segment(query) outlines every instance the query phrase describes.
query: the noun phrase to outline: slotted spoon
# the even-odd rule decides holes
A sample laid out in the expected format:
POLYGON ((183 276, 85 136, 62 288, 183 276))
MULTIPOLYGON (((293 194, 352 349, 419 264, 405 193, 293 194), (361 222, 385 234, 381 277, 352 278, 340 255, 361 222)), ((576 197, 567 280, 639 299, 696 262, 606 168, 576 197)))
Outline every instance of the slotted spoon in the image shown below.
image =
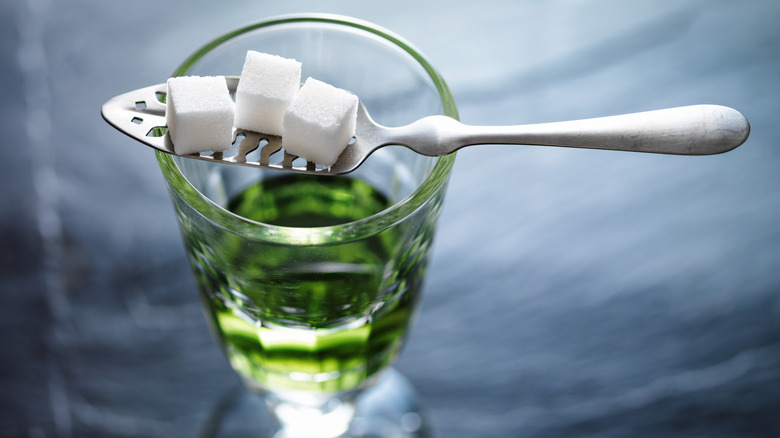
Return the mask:
MULTIPOLYGON (((352 172, 375 150, 386 145, 403 145, 423 155, 436 156, 448 154, 466 146, 484 144, 536 145, 615 150, 684 155, 705 155, 726 152, 742 144, 749 136, 750 126, 744 116, 734 109, 716 105, 696 105, 607 117, 562 122, 509 126, 468 126, 446 116, 429 116, 402 127, 386 127, 376 124, 370 117, 364 106, 360 102, 357 115, 356 136, 332 167, 326 168, 310 162, 299 164, 296 156, 282 152, 281 138, 260 133, 234 129, 234 148, 226 152, 192 154, 185 157, 217 162, 281 170, 332 175, 352 172)), ((162 83, 123 94, 111 99, 103 105, 101 113, 106 121, 120 131, 145 144, 166 153, 174 154, 173 146, 166 132, 165 103, 166 84, 162 83)), ((228 88, 234 94, 238 83, 238 77, 226 77, 228 88)))

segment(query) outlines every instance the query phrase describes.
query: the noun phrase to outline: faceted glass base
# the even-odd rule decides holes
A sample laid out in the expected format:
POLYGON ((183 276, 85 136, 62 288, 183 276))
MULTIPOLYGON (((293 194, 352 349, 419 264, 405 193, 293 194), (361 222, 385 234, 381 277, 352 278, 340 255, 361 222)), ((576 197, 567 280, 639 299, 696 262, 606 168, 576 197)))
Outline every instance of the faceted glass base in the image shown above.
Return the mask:
MULTIPOLYGON (((385 371, 376 384, 362 393, 355 401, 353 418, 346 433, 336 436, 342 438, 430 438, 434 436, 431 426, 423 413, 419 400, 411 384, 400 374, 392 368, 385 371)), ((211 417, 200 435, 204 438, 295 438, 306 435, 305 429, 312 428, 313 434, 324 432, 313 422, 317 419, 301 420, 307 424, 296 425, 296 430, 288 433, 279 430, 278 423, 269 412, 264 396, 237 389, 228 393, 213 411, 211 417)))

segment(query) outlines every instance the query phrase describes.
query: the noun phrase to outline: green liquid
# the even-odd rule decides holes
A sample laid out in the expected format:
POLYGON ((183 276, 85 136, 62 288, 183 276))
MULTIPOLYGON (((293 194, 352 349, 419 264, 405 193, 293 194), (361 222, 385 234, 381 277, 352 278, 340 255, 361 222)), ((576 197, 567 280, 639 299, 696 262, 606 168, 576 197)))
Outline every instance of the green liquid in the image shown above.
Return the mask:
MULTIPOLYGON (((396 358, 417 299, 423 275, 429 239, 423 236, 410 248, 399 247, 399 233, 409 232, 399 225, 366 239, 324 246, 291 246, 254 242, 250 244, 227 232, 217 241, 205 242, 195 233, 185 233, 197 279, 209 312, 212 325, 233 367, 250 383, 266 389, 317 392, 336 392, 356 388, 396 358)), ((387 208, 391 203, 380 192, 364 182, 344 177, 315 177, 294 174, 263 181, 248 188, 232 199, 227 208, 244 217, 265 223, 293 227, 314 227, 335 225, 361 219, 387 208)))

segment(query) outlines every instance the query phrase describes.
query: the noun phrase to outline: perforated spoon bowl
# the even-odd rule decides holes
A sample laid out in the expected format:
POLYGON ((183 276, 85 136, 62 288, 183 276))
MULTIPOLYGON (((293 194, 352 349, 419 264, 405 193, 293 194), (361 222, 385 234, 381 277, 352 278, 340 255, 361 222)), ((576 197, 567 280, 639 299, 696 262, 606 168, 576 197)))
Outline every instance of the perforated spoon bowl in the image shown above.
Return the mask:
MULTIPOLYGON (((706 155, 726 152, 742 144, 749 136, 750 126, 745 117, 734 109, 717 105, 695 105, 622 115, 562 122, 508 126, 472 126, 463 124, 447 116, 428 116, 403 127, 384 127, 374 122, 361 102, 358 109, 355 137, 332 167, 326 168, 310 162, 299 163, 296 156, 283 152, 281 138, 250 131, 234 130, 234 148, 226 152, 191 154, 186 157, 223 163, 297 172, 331 175, 353 172, 374 150, 389 145, 402 145, 428 157, 446 155, 466 146, 485 144, 534 145, 614 150, 683 155, 706 155)), ((146 145, 167 153, 174 154, 173 146, 166 132, 165 105, 166 84, 162 83, 123 94, 113 98, 104 104, 101 111, 105 120, 115 128, 146 145)), ((233 94, 238 84, 238 77, 226 77, 228 88, 233 94)))

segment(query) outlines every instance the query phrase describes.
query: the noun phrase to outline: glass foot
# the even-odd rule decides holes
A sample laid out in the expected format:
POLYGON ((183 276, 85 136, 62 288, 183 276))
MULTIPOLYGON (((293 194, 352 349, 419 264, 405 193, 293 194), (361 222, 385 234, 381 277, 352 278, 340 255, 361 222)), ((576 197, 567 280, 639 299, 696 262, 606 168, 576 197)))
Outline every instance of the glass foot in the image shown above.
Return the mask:
MULTIPOLYGON (((355 402, 355 414, 347 432, 337 437, 341 438, 430 438, 434 436, 431 426, 424 414, 418 398, 411 384, 399 373, 392 368, 387 370, 375 385, 358 396, 355 402)), ((226 393, 211 414, 200 436, 204 438, 286 438, 289 436, 278 430, 278 424, 272 417, 262 396, 250 393, 242 388, 236 388, 226 393)))

